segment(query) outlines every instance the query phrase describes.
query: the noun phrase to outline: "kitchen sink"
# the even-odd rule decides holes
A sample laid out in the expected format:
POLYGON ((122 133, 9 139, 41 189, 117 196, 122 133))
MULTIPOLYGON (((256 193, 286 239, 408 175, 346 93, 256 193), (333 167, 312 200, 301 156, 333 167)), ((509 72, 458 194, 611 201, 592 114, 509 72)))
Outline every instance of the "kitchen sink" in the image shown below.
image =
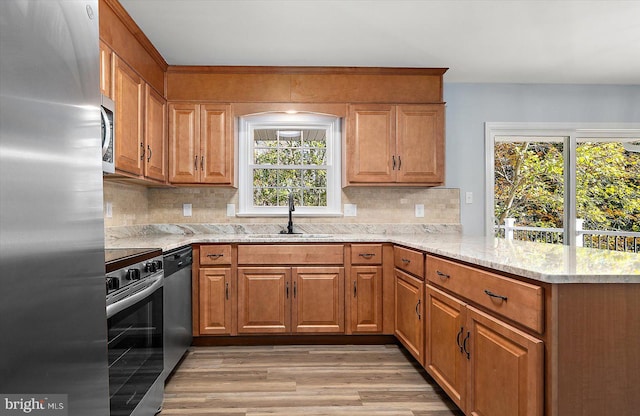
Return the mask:
POLYGON ((327 234, 305 233, 284 234, 276 233, 271 233, 267 234, 248 234, 247 236, 251 238, 264 239, 279 239, 286 238, 284 239, 292 238, 296 239, 297 238, 327 238, 332 237, 332 234, 327 234))

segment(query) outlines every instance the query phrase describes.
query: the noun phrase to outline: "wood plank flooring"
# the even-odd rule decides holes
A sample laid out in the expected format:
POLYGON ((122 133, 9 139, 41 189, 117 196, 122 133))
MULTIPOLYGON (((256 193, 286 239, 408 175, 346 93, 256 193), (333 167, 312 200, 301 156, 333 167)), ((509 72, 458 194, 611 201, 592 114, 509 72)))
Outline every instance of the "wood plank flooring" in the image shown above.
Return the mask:
POLYGON ((415 361, 396 345, 340 345, 336 346, 254 346, 232 347, 192 347, 165 387, 163 409, 160 415, 201 416, 205 415, 262 416, 284 415, 295 416, 463 416, 437 385, 415 361))

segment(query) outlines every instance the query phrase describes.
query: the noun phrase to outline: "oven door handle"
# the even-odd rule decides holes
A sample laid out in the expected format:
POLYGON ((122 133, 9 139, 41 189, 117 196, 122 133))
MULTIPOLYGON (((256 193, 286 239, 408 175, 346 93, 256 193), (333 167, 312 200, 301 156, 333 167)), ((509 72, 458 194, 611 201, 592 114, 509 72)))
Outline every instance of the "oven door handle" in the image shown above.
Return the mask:
POLYGON ((106 307, 106 312, 107 318, 110 318, 119 312, 139 302, 163 286, 163 274, 159 274, 155 277, 151 277, 147 278, 156 280, 150 285, 141 290, 106 307))

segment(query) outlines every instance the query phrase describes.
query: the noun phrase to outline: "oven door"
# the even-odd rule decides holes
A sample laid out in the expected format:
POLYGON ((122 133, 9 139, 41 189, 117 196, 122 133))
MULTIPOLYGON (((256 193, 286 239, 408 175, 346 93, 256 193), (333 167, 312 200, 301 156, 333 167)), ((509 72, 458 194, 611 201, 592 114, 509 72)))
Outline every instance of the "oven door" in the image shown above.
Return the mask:
POLYGON ((162 389, 160 388, 160 397, 148 397, 147 392, 158 390, 157 383, 163 370, 163 273, 161 272, 146 279, 154 279, 147 287, 107 307, 108 331, 109 384, 111 416, 129 416, 133 414, 140 414, 136 408, 154 408, 156 412, 162 401, 162 389))

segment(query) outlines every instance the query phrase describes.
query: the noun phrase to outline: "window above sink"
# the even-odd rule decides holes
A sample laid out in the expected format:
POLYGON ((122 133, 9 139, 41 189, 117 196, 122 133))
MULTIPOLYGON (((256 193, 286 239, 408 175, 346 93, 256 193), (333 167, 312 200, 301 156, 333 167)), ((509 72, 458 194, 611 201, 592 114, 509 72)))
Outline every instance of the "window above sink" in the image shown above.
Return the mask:
POLYGON ((291 114, 280 112, 246 116, 239 119, 238 147, 239 216, 282 216, 288 214, 288 194, 293 193, 297 216, 334 216, 341 215, 341 173, 341 135, 340 118, 315 113, 291 114))

